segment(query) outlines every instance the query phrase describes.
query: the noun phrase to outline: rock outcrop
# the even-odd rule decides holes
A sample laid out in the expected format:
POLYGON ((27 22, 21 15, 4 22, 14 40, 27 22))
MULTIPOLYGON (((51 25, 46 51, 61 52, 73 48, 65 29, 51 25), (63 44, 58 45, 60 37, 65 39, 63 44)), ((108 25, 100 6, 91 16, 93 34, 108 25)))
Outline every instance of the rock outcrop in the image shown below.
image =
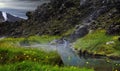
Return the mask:
POLYGON ((84 35, 88 33, 89 31, 89 29, 94 29, 101 28, 108 29, 110 24, 114 23, 112 21, 116 22, 116 20, 118 21, 120 17, 119 14, 120 16, 119 10, 120 12, 120 1, 118 0, 82 0, 51 0, 51 2, 49 3, 44 4, 40 6, 38 6, 36 10, 31 12, 27 12, 26 15, 28 16, 28 20, 23 21, 14 23, 10 23, 13 24, 15 24, 15 26, 13 25, 10 26, 6 23, 1 23, 0 29, 3 31, 0 30, 0 35, 15 36, 21 36, 38 35, 47 35, 45 34, 52 35, 61 35, 68 31, 68 30, 73 29, 76 25, 80 25, 78 29, 75 29, 76 31, 71 34, 74 35, 75 38, 74 39, 81 37, 81 35, 84 35), (80 28, 82 24, 82 26, 88 25, 86 26, 89 26, 85 29, 81 28, 80 28), (13 28, 11 29, 4 29, 6 28, 13 28), (81 29, 84 31, 81 32, 81 29), (85 33, 82 34, 82 32, 83 32, 85 33), (116 13, 115 11, 116 9, 116 13), (7 27, 8 26, 10 27, 7 27), (9 31, 11 32, 8 32, 9 31), (77 31, 77 34, 76 32, 77 31))
POLYGON ((114 23, 112 24, 111 24, 107 30, 107 34, 111 35, 115 35, 119 34, 120 36, 120 23, 114 23))

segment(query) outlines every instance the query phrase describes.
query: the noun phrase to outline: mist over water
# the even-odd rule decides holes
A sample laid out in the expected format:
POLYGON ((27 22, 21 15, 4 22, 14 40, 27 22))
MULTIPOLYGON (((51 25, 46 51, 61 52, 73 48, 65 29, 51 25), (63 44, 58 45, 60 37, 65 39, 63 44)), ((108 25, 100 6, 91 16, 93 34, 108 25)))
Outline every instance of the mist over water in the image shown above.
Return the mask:
POLYGON ((36 9, 38 5, 40 5, 49 1, 50 0, 0 0, 0 11, 3 11, 11 14, 19 17, 27 18, 25 14, 27 11, 32 11, 36 9))

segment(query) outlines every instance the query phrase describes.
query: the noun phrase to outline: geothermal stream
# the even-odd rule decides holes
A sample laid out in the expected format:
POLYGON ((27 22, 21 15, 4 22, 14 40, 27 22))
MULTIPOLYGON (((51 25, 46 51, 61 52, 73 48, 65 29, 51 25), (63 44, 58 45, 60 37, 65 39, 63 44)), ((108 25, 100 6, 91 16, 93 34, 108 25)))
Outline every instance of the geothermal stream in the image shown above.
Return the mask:
MULTIPOLYGON (((106 58, 95 58, 85 57, 84 59, 84 56, 79 56, 72 46, 70 42, 69 44, 69 41, 62 39, 64 40, 55 41, 51 43, 47 44, 38 44, 40 43, 33 44, 27 45, 29 44, 25 44, 19 45, 27 48, 31 47, 32 48, 42 49, 47 52, 52 51, 57 51, 61 58, 64 64, 64 65, 69 66, 76 66, 83 67, 94 68, 95 70, 96 71, 116 71, 114 70, 120 71, 120 61, 118 60, 113 60, 106 58), (60 41, 60 44, 59 42, 60 41)), ((3 37, 1 38, 0 39, 1 40, 5 38, 3 37)))
POLYGON ((70 46, 70 43, 68 41, 64 40, 62 41, 65 43, 61 44, 58 44, 57 47, 58 54, 60 55, 62 60, 65 65, 69 66, 73 66, 88 67, 93 68, 97 71, 107 71, 120 70, 120 66, 115 66, 118 65, 120 64, 120 61, 108 60, 100 58, 102 59, 92 58, 87 57, 89 58, 84 58, 84 56, 78 56, 78 55, 75 50, 74 50, 72 46, 70 46))
POLYGON ((59 44, 56 46, 57 48, 58 53, 61 57, 62 60, 65 65, 70 66, 75 66, 84 65, 84 62, 86 61, 81 60, 77 54, 75 53, 74 48, 73 50, 71 46, 70 46, 68 41, 64 40, 63 41, 64 43, 63 44, 59 44))
POLYGON ((94 68, 95 70, 96 71, 112 71, 117 70, 119 71, 120 69, 120 63, 119 59, 117 62, 117 60, 113 60, 105 58, 98 58, 100 59, 96 58, 88 58, 90 57, 84 58, 84 56, 79 56, 67 40, 62 40, 62 43, 50 44, 39 44, 29 45, 25 45, 23 46, 28 48, 30 47, 35 48, 42 49, 46 51, 57 51, 61 58, 64 64, 64 65, 69 66, 76 66, 83 67, 94 68))

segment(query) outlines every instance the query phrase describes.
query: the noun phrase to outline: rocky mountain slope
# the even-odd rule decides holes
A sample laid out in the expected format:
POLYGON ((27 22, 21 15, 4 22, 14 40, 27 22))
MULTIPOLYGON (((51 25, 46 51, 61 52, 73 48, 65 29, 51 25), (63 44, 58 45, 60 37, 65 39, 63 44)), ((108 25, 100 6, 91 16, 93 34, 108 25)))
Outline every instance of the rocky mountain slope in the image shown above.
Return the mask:
POLYGON ((83 36, 89 32, 89 29, 93 29, 102 28, 106 30, 108 34, 118 34, 120 33, 119 29, 120 31, 120 12, 120 1, 118 0, 112 1, 114 0, 89 0, 91 1, 85 0, 51 0, 51 2, 49 3, 44 4, 38 7, 35 11, 31 12, 27 12, 26 15, 28 16, 28 20, 23 21, 19 22, 11 23, 13 24, 8 24, 8 22, 2 23, 0 25, 0 29, 3 29, 1 30, 0 31, 0 35, 13 36, 17 37, 20 36, 38 35, 47 35, 45 34, 54 35, 62 35, 69 31, 69 30, 74 29, 73 32, 72 31, 68 34, 71 34, 72 33, 73 39, 78 38, 82 36, 83 36), (76 29, 73 28, 77 27, 76 28, 76 29), (80 30, 84 29, 83 30, 83 31, 80 30), (82 25, 83 27, 80 26, 82 25), (10 29, 11 28, 13 29, 10 29), (84 32, 85 31, 87 32, 84 32))
POLYGON ((14 22, 22 20, 22 18, 16 17, 8 13, 0 11, 0 22, 5 22, 6 21, 10 22, 14 22))

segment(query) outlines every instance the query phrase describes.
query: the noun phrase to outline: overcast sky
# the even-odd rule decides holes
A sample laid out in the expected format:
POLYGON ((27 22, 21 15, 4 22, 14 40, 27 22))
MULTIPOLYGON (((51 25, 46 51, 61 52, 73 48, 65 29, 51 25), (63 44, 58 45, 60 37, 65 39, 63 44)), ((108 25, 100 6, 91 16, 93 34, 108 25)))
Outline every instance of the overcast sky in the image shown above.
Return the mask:
POLYGON ((17 16, 24 17, 26 16, 24 16, 26 11, 32 10, 36 9, 37 6, 42 4, 42 3, 46 1, 47 0, 0 0, 0 11, 4 11, 15 15, 17 16))
POLYGON ((0 8, 6 8, 19 9, 29 9, 27 10, 31 9, 30 10, 35 8, 37 5, 41 4, 41 1, 39 0, 32 0, 34 1, 28 0, 0 0, 0 8))

